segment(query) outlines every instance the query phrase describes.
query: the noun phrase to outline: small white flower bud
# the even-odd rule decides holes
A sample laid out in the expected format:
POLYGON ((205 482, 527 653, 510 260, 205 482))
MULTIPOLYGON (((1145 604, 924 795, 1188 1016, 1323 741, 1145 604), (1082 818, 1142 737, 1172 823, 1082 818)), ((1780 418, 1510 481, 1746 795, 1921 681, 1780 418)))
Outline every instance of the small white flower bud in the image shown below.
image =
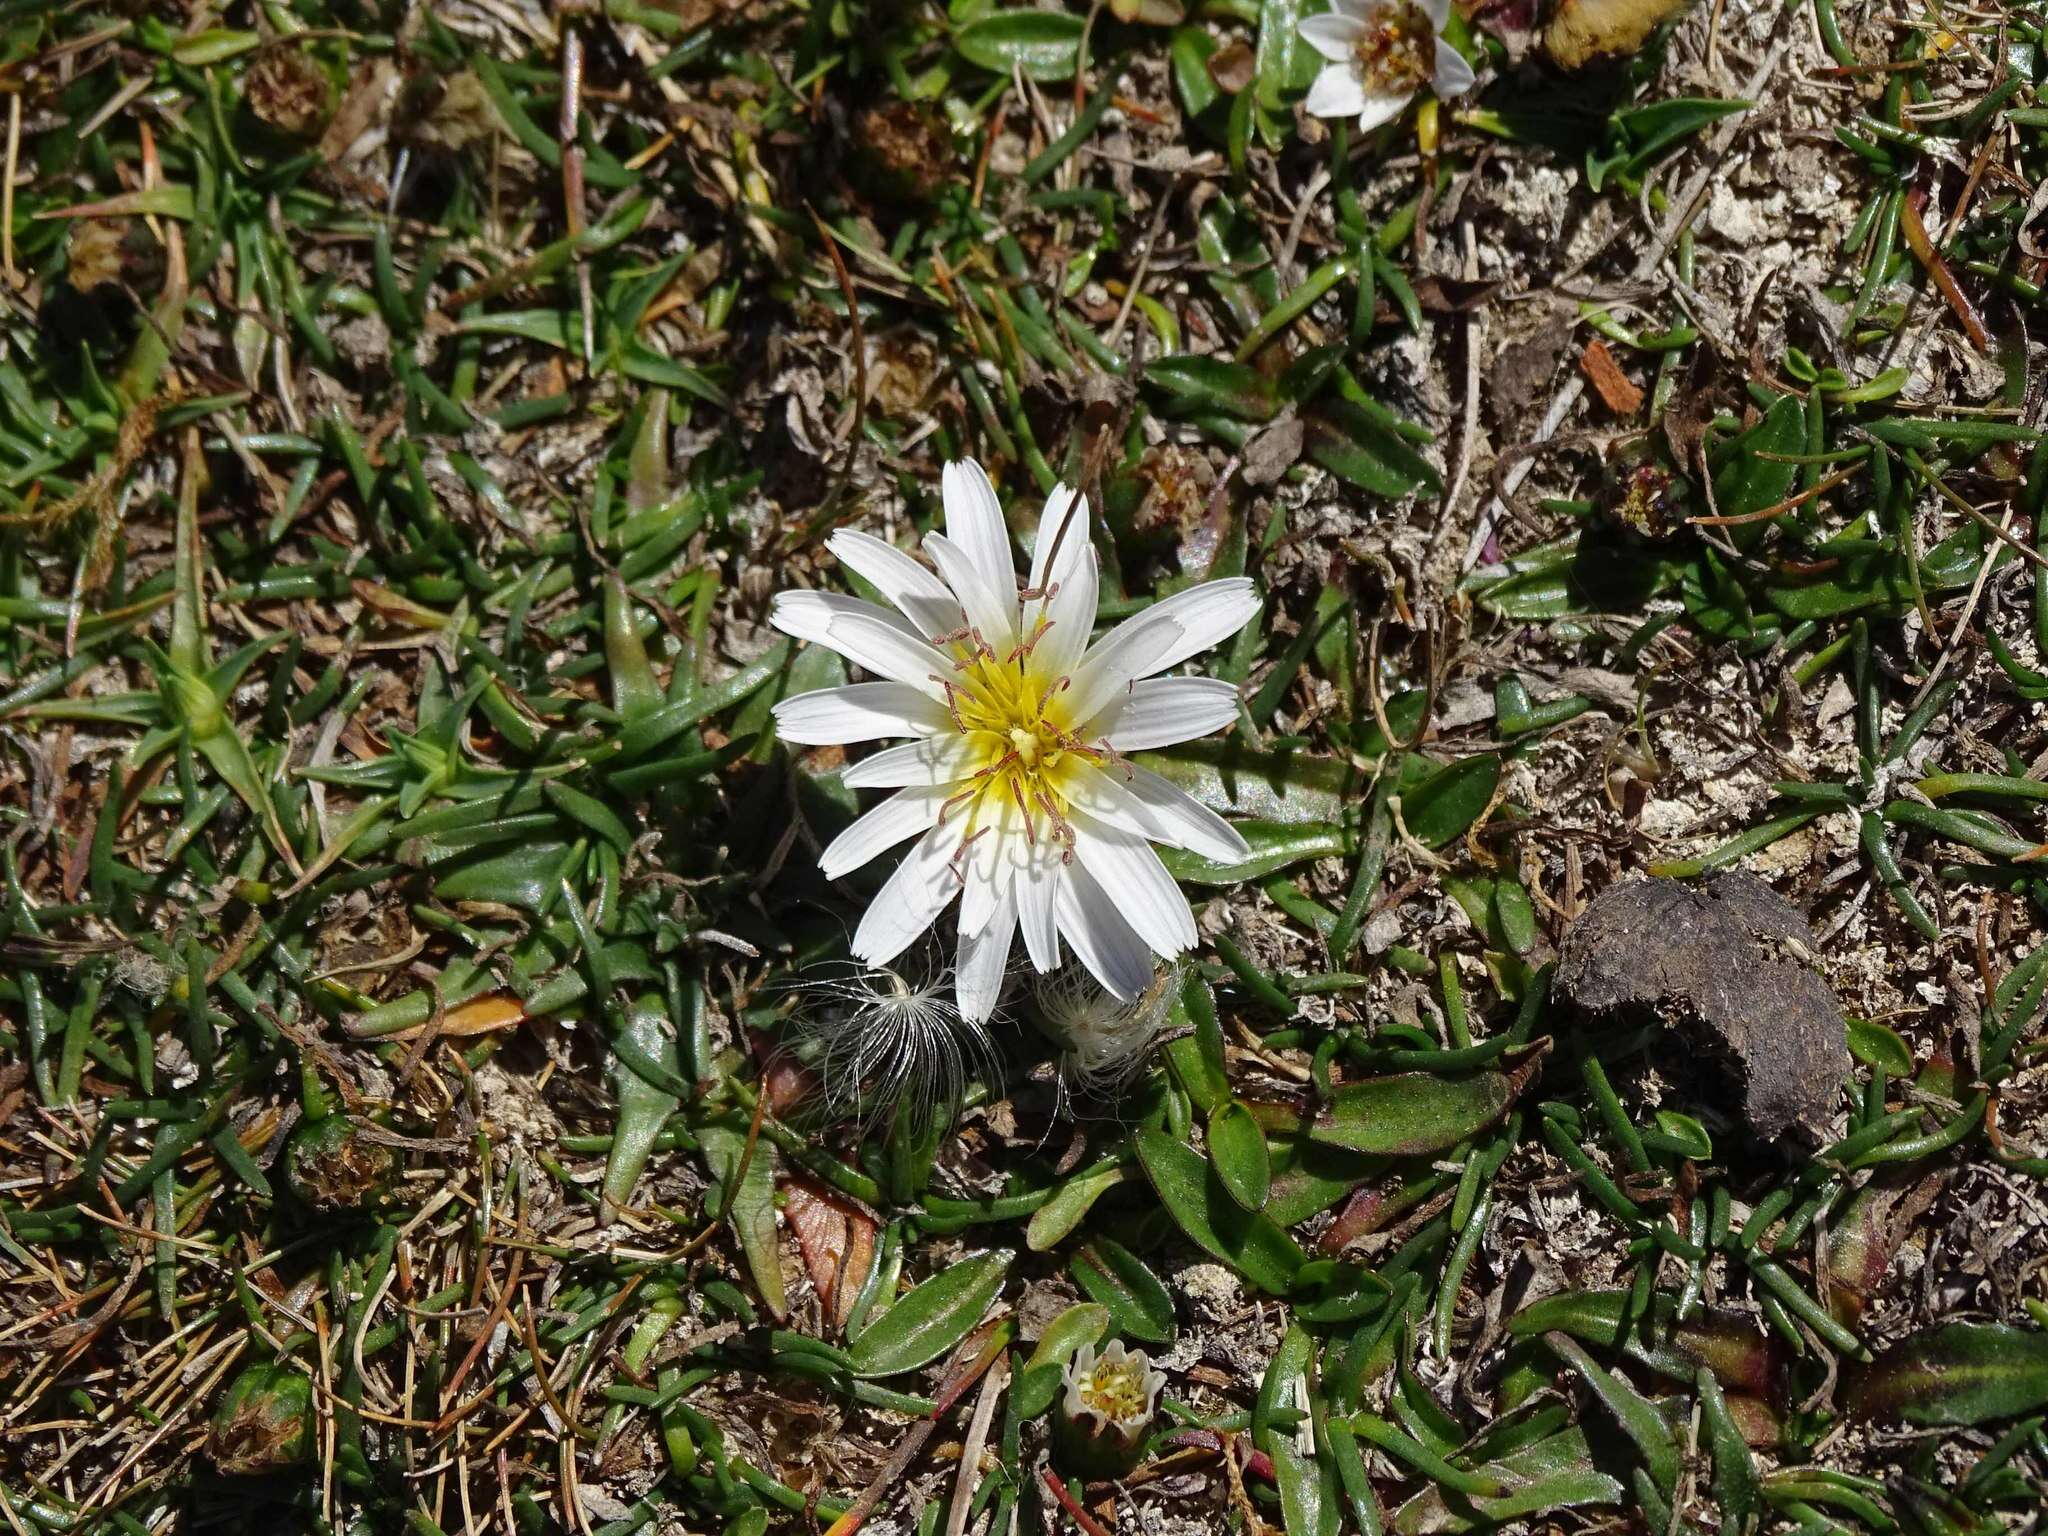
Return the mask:
POLYGON ((1128 1350, 1121 1340, 1113 1340, 1098 1354, 1093 1345, 1082 1346, 1063 1372, 1063 1392, 1055 1419, 1056 1448, 1063 1466, 1079 1476, 1098 1479, 1118 1476, 1132 1468, 1152 1421, 1166 1379, 1143 1350, 1128 1350))

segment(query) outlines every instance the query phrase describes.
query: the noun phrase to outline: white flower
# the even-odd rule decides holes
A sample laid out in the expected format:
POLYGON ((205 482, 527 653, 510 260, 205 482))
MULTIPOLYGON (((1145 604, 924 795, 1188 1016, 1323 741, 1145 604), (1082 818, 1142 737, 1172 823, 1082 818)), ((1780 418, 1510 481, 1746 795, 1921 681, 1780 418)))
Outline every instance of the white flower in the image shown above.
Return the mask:
POLYGON ((1120 1339, 1111 1341, 1098 1355, 1093 1343, 1083 1345, 1062 1372, 1063 1391, 1054 1421, 1055 1445, 1061 1461, 1072 1473, 1099 1480, 1119 1477, 1133 1466, 1155 1413, 1166 1379, 1143 1350, 1128 1350, 1120 1339))
POLYGON ((797 744, 838 744, 906 736, 914 739, 863 760, 844 775, 848 786, 900 791, 849 826, 821 855, 821 870, 835 880, 906 840, 917 839, 863 916, 851 948, 865 963, 885 966, 960 896, 956 990, 961 1014, 976 1022, 993 1012, 1018 927, 1034 969, 1050 972, 1061 963, 1061 937, 1103 986, 1128 1002, 1153 979, 1152 951, 1171 959, 1197 941, 1189 906, 1150 845, 1156 841, 1222 860, 1244 857, 1248 845, 1224 820, 1160 776, 1126 762, 1122 754, 1208 735, 1236 719, 1240 700, 1231 683, 1206 678, 1154 677, 1239 631, 1261 606, 1250 580, 1234 577, 1183 590, 1123 622, 1092 647, 1099 581, 1085 498, 1059 486, 1048 499, 1022 591, 995 491, 976 463, 948 464, 942 482, 946 532, 923 540, 937 573, 875 536, 842 529, 828 543, 839 560, 882 592, 899 612, 840 595, 798 590, 779 595, 770 618, 785 633, 828 646, 881 679, 787 698, 774 711, 782 738, 797 744))
POLYGON ((1093 1344, 1083 1345, 1063 1372, 1064 1412, 1075 1421, 1093 1420, 1102 1427, 1128 1432, 1141 1431, 1155 1415, 1158 1399, 1166 1379, 1143 1350, 1128 1350, 1121 1340, 1113 1340, 1098 1354, 1093 1344))
POLYGON ((1334 10, 1302 19, 1299 34, 1329 62, 1310 87, 1305 106, 1311 114, 1331 118, 1357 117, 1360 131, 1367 132, 1397 117, 1420 87, 1428 84, 1440 99, 1458 96, 1474 85, 1475 75, 1467 61, 1442 35, 1450 14, 1450 0, 1333 0, 1334 10))

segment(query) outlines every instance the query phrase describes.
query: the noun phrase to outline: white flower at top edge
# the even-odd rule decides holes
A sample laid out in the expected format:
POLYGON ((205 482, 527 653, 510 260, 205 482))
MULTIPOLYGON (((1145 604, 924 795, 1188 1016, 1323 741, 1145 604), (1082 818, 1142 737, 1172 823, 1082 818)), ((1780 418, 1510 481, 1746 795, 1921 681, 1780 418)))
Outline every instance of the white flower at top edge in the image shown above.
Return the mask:
POLYGON ((849 768, 847 785, 899 791, 850 825, 821 855, 820 869, 835 880, 903 842, 916 840, 862 917, 851 948, 864 963, 886 966, 960 897, 956 990, 962 1016, 976 1022, 993 1012, 1017 930, 1037 971, 1061 964, 1061 939, 1110 993, 1131 1001, 1153 980, 1152 953, 1171 959, 1197 941, 1189 906, 1151 846, 1155 841, 1221 860, 1244 857, 1248 845, 1228 823, 1162 777, 1128 762, 1123 754, 1212 734, 1238 717, 1237 689, 1218 679, 1155 676, 1238 632, 1261 608, 1250 580, 1235 577, 1190 587, 1129 618, 1092 646, 1099 582, 1085 498, 1059 486, 1047 500, 1028 576, 1021 589, 996 494, 978 464, 949 463, 942 482, 945 530, 923 540, 936 573, 880 538, 844 529, 827 545, 844 565, 879 589, 896 611, 852 597, 803 590, 779 593, 770 620, 787 634, 827 646, 881 679, 790 697, 775 708, 779 735, 795 744, 837 744, 912 737, 849 768))
POLYGON ((1311 86, 1305 104, 1309 113, 1326 118, 1357 117, 1360 131, 1367 132, 1397 117, 1420 88, 1429 85, 1437 97, 1447 99, 1462 94, 1475 83, 1474 71, 1460 53, 1442 36, 1450 14, 1450 0, 1334 0, 1331 12, 1307 17, 1299 23, 1299 34, 1328 61, 1311 86))

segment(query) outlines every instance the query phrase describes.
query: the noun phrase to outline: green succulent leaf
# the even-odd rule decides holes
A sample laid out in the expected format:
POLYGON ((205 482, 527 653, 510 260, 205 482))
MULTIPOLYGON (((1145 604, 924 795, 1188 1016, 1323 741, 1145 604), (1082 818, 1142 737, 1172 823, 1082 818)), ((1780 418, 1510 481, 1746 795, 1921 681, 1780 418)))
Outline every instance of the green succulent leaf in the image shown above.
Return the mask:
POLYGON ((888 1377, 918 1369, 950 1351, 984 1320, 1014 1257, 1008 1249, 981 1254, 934 1274, 900 1299, 857 1339, 850 1353, 854 1374, 864 1378, 888 1377))

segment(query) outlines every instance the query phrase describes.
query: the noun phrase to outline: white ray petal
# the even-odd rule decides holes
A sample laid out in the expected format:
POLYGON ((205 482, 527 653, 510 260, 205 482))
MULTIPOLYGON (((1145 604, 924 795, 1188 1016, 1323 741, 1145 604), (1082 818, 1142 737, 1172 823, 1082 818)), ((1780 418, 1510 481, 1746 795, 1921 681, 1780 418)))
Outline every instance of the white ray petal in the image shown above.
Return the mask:
POLYGON ((868 682, 812 691, 781 700, 773 710, 778 735, 786 742, 798 745, 846 744, 898 736, 925 736, 956 730, 944 707, 910 685, 894 682, 868 682))
POLYGON ((1062 574, 1050 598, 1027 605, 1025 615, 1026 633, 1042 619, 1045 625, 1029 656, 1029 674, 1042 686, 1074 673, 1093 633, 1099 597, 1097 558, 1093 547, 1084 547, 1079 558, 1071 562, 1061 557, 1062 574))
POLYGON ((784 633, 805 641, 833 645, 827 637, 832 620, 843 617, 858 616, 891 626, 906 634, 916 634, 906 619, 876 604, 846 594, 806 590, 791 590, 777 594, 770 611, 770 624, 784 633))
POLYGON ((1017 643, 1018 608, 1014 573, 1006 574, 1002 586, 996 587, 963 548, 944 535, 935 533, 926 536, 923 546, 957 598, 968 623, 999 656, 1005 656, 1017 643))
POLYGON ((1119 911, 1156 954, 1170 959, 1194 945, 1197 935, 1189 905, 1146 839, 1074 810, 1070 813, 1077 859, 1106 891, 1114 891, 1119 911))
POLYGON ((1436 40, 1433 88, 1438 98, 1449 99, 1462 95, 1476 83, 1476 75, 1470 64, 1453 46, 1440 37, 1436 40))
POLYGON ((828 880, 835 880, 861 867, 890 848, 933 827, 949 792, 945 786, 904 788, 857 819, 835 838, 820 856, 819 867, 828 880))
POLYGON ((947 657, 910 632, 904 621, 885 622, 865 614, 835 615, 820 641, 855 663, 884 678, 913 687, 935 701, 943 703, 947 694, 939 679, 952 677, 953 665, 947 657))
POLYGON ((1368 133, 1401 116, 1412 99, 1412 92, 1394 95, 1364 94, 1358 115, 1358 129, 1361 134, 1368 133))
POLYGON ((1240 696, 1236 686, 1224 680, 1204 677, 1171 677, 1140 680, 1077 733, 1091 743, 1105 737, 1120 752, 1148 750, 1202 737, 1224 729, 1238 718, 1240 696))
POLYGON ((952 632, 966 620, 958 598, 942 580, 907 553, 871 534, 843 528, 832 535, 826 544, 839 561, 878 589, 927 638, 952 632))
POLYGON ((925 932, 959 890, 959 881, 948 863, 958 840, 948 828, 934 827, 911 849, 873 899, 863 917, 851 945, 854 956, 872 965, 886 965, 925 932))
POLYGON ((1155 608, 1129 618, 1087 651, 1070 675, 1071 683, 1063 702, 1069 720, 1092 721, 1111 701, 1127 691, 1134 680, 1161 669, 1167 663, 1160 659, 1171 655, 1183 644, 1184 632, 1178 623, 1155 608))
POLYGON ((958 921, 962 936, 980 932, 1007 897, 1025 845, 1020 811, 1011 799, 985 795, 973 808, 971 822, 958 812, 948 818, 948 826, 968 842, 960 862, 965 879, 958 921))
POLYGON ((1154 979, 1153 959, 1144 942, 1079 861, 1059 866, 1055 903, 1058 927, 1084 966, 1111 994, 1126 1002, 1135 1000, 1154 979))
POLYGON ((1156 839, 1219 862, 1229 862, 1247 857, 1251 849, 1241 834, 1219 814, 1160 775, 1132 764, 1130 773, 1122 787, 1143 805, 1155 823, 1166 830, 1156 839))
POLYGON ((901 788, 915 786, 953 785, 971 775, 979 765, 981 757, 973 740, 952 730, 893 747, 867 758, 844 772, 842 782, 852 788, 901 788))
POLYGON ((1447 25, 1451 8, 1451 0, 1416 0, 1429 20, 1434 31, 1440 35, 1447 25))
POLYGON ((942 496, 946 535, 966 554, 990 585, 999 590, 1015 590, 1016 569, 999 501, 982 467, 973 460, 961 460, 946 465, 942 474, 942 496))
POLYGON ((1312 83, 1304 103, 1306 110, 1313 115, 1328 118, 1350 117, 1362 111, 1368 99, 1356 66, 1348 63, 1332 63, 1325 66, 1312 83))
POLYGON ((1135 835, 1157 840, 1165 840, 1168 825, 1153 815, 1148 806, 1127 788, 1124 781, 1129 765, 1111 768, 1075 767, 1065 774, 1061 787, 1069 810, 1076 810, 1135 835))
POLYGON ((1162 671, 1233 637, 1261 612, 1262 602, 1250 578, 1238 577, 1205 582, 1178 592, 1145 611, 1152 616, 1172 619, 1183 631, 1181 643, 1151 670, 1162 671))
POLYGON ((1064 786, 1070 807, 1129 833, 1221 861, 1241 859, 1250 851, 1239 833, 1214 812, 1159 775, 1130 763, 1104 769, 1077 770, 1068 775, 1064 786))
POLYGON ((1033 849, 1024 869, 1013 882, 1019 905, 1019 918, 1028 954, 1034 968, 1042 973, 1058 969, 1061 959, 1055 905, 1059 864, 1049 845, 1033 849))
POLYGON ((1032 590, 1042 590, 1050 583, 1060 580, 1062 573, 1083 549, 1091 547, 1088 504, 1086 498, 1064 484, 1058 484, 1046 499, 1035 540, 1028 584, 1032 590))
POLYGON ((1334 13, 1306 17, 1299 24, 1299 35, 1325 59, 1333 63, 1352 59, 1365 25, 1356 18, 1334 13))
POLYGON ((990 918, 977 934, 961 933, 955 977, 957 1006, 964 1021, 981 1024, 991 1016, 1000 997, 1012 943, 1018 925, 1017 903, 1012 895, 1005 893, 990 918))

